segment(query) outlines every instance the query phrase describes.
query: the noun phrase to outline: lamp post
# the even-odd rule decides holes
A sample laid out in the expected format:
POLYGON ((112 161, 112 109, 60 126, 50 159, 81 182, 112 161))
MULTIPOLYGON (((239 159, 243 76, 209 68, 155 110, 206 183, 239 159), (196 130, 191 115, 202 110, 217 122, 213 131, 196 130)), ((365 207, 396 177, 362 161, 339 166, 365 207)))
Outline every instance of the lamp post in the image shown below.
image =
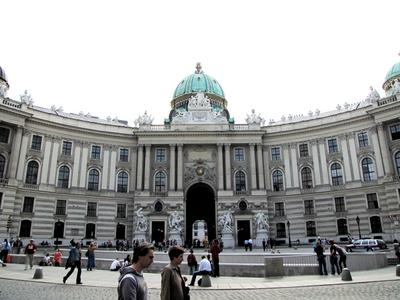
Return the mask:
POLYGON ((290 228, 290 223, 288 219, 287 221, 286 225, 287 223, 288 233, 288 247, 290 247, 291 249, 292 245, 291 241, 290 228))
POLYGON ((359 239, 361 239, 360 224, 360 219, 358 215, 356 218, 356 222, 358 227, 359 239))

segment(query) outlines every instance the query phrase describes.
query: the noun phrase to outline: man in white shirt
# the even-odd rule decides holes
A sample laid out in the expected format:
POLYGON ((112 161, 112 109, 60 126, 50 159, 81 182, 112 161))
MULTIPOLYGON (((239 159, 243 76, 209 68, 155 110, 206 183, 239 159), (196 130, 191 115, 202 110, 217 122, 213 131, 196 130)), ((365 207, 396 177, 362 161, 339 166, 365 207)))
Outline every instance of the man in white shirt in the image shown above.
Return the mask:
POLYGON ((191 281, 190 286, 194 286, 195 280, 197 275, 211 275, 212 271, 210 262, 203 254, 202 258, 201 262, 200 260, 199 270, 193 273, 193 275, 191 281))
POLYGON ((111 263, 110 270, 111 271, 117 271, 121 268, 121 264, 118 258, 117 258, 111 263))

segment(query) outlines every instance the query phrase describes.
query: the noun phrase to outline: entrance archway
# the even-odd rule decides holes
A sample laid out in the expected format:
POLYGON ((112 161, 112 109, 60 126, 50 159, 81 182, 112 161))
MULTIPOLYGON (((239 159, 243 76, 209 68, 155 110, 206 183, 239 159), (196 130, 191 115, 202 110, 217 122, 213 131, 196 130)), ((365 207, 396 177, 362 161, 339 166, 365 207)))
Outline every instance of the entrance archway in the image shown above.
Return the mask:
POLYGON ((198 220, 204 220, 207 225, 207 232, 208 242, 216 238, 216 218, 215 195, 213 189, 208 185, 204 183, 197 183, 190 187, 187 192, 186 197, 186 230, 185 228, 186 241, 188 245, 192 245, 193 237, 193 223, 198 220))

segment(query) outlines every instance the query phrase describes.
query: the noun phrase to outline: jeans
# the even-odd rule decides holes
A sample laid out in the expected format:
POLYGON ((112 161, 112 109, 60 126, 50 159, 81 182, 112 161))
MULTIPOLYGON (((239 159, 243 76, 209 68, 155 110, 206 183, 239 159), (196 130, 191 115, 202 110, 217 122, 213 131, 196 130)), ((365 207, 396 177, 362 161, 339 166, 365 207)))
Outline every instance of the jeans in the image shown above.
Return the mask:
POLYGON ((347 258, 346 255, 341 255, 339 259, 339 263, 340 271, 344 270, 343 269, 343 268, 347 268, 346 261, 347 258))
POLYGON ((196 276, 199 275, 211 275, 211 272, 209 271, 204 270, 200 271, 194 272, 192 277, 190 285, 192 285, 193 286, 195 282, 196 276))
POLYGON ((328 275, 328 274, 326 266, 326 262, 325 257, 324 255, 320 255, 322 256, 318 256, 317 261, 318 259, 319 269, 319 274, 321 275, 326 274, 324 275, 328 275), (324 270, 324 274, 323 272, 324 270))
POLYGON ((78 270, 77 276, 76 279, 76 284, 81 283, 81 262, 79 261, 75 261, 70 270, 64 278, 64 280, 65 282, 74 271, 76 267, 78 270))
POLYGON ((331 255, 330 258, 331 270, 331 274, 334 275, 335 273, 335 267, 338 275, 341 273, 338 263, 338 257, 333 255, 331 255))

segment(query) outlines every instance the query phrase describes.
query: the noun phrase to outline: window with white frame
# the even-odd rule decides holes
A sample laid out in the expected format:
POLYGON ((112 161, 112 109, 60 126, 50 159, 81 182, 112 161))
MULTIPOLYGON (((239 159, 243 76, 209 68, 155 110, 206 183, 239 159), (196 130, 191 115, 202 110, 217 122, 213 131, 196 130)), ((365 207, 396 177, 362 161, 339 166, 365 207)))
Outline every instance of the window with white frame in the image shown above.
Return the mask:
POLYGON ((234 148, 234 157, 235 161, 243 161, 245 160, 244 153, 244 148, 238 147, 236 148, 234 148))
POLYGON ((338 163, 333 163, 330 168, 331 172, 332 185, 336 186, 341 185, 343 185, 343 177, 342 168, 340 164, 338 163))
POLYGON ((367 132, 360 132, 362 133, 358 133, 358 143, 360 148, 367 147, 369 144, 368 136, 367 132))
POLYGON ((303 189, 310 189, 313 187, 312 174, 311 169, 308 167, 304 167, 301 171, 301 175, 302 185, 303 189))
POLYGON ((367 205, 368 209, 378 209, 379 207, 378 199, 377 197, 377 193, 370 193, 366 195, 367 199, 367 205))
POLYGON ((117 192, 122 193, 127 193, 128 191, 128 173, 124 171, 122 171, 118 173, 117 186, 117 192))
POLYGON ((284 203, 282 202, 275 202, 275 216, 284 216, 285 214, 284 203))
POLYGON ((91 150, 91 159, 99 160, 101 156, 101 146, 97 145, 92 145, 91 150))
POLYGON ((36 185, 37 183, 38 178, 39 166, 38 162, 32 160, 28 163, 27 168, 25 183, 28 184, 32 184, 36 185))
POLYGON ((345 212, 345 201, 344 197, 336 197, 334 198, 335 204, 335 211, 338 212, 345 212))
POLYGON ((70 141, 63 141, 62 150, 62 155, 71 156, 72 154, 72 142, 70 141))
POLYGON ((303 144, 299 144, 299 151, 300 157, 308 157, 309 155, 308 144, 304 143, 303 144))
POLYGON ((42 138, 43 137, 38 135, 34 135, 32 136, 31 149, 39 151, 41 150, 42 138))
POLYGON ((1 191, 0 193, 0 211, 2 208, 3 198, 3 194, 1 191))
POLYGON ((307 237, 312 237, 317 235, 316 232, 316 226, 315 221, 307 221, 306 224, 306 233, 307 237))
POLYGON ((305 215, 310 215, 314 214, 314 201, 312 200, 305 200, 304 203, 304 209, 305 215))
POLYGON ((165 162, 166 160, 166 149, 164 148, 156 148, 155 153, 156 158, 155 156, 156 163, 157 162, 165 162))
POLYGON ((117 204, 117 218, 126 218, 126 204, 117 204))
POLYGON ((128 162, 129 156, 129 150, 126 148, 121 148, 119 152, 120 156, 119 154, 119 160, 122 162, 128 162))
POLYGON ((66 200, 57 200, 56 207, 56 215, 58 215, 62 216, 66 215, 66 200))
POLYGON ((282 171, 278 170, 276 170, 272 173, 273 187, 273 191, 282 191, 284 190, 283 185, 283 175, 282 171))
POLYGON ((5 173, 6 159, 3 155, 0 155, 0 179, 5 177, 5 173))
POLYGON ((396 124, 391 126, 390 127, 390 132, 392 140, 396 140, 400 139, 400 124, 396 124))
POLYGON ((281 160, 281 154, 280 147, 272 147, 271 150, 271 157, 272 161, 276 161, 281 160))
POLYGON ((6 143, 6 145, 9 141, 10 131, 10 129, 4 127, 0 127, 0 143, 6 143))
POLYGON ((397 174, 400 178, 400 151, 396 153, 395 156, 395 162, 397 173, 397 174))
POLYGON ((362 169, 363 177, 364 181, 371 181, 375 179, 375 174, 374 165, 372 159, 368 157, 367 157, 362 160, 362 169))
POLYGON ((91 169, 89 172, 88 181, 88 190, 93 191, 98 191, 99 189, 99 183, 100 175, 99 171, 95 169, 91 169))
POLYGON ((88 202, 87 207, 87 216, 90 217, 96 217, 97 215, 97 203, 95 202, 88 202))
POLYGON ((58 177, 57 187, 62 188, 67 188, 69 187, 69 183, 70 171, 69 167, 65 165, 64 165, 59 168, 58 177))
POLYGON ((235 191, 246 191, 246 176, 244 172, 242 171, 237 171, 235 174, 235 191))
POLYGON ((34 202, 34 198, 32 197, 24 197, 24 200, 22 210, 23 213, 33 213, 34 202))
POLYGON ((156 173, 154 178, 155 182, 154 184, 155 188, 155 192, 166 192, 166 176, 164 172, 160 171, 156 173))
POLYGON ((332 154, 333 153, 337 153, 338 151, 338 146, 337 139, 335 138, 331 138, 327 140, 328 146, 328 153, 332 154))

